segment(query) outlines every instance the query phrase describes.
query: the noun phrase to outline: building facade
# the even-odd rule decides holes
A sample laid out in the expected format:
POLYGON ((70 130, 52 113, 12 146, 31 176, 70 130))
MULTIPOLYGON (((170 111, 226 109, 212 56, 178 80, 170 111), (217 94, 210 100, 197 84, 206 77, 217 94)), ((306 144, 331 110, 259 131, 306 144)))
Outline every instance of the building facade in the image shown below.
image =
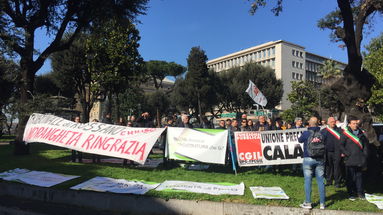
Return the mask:
MULTIPOLYGON (((240 67, 247 63, 252 62, 272 68, 275 72, 276 78, 282 80, 284 93, 280 104, 276 109, 284 110, 289 108, 292 104, 287 100, 287 96, 291 91, 292 81, 306 80, 321 84, 322 80, 320 76, 320 69, 326 60, 331 60, 328 58, 305 51, 305 47, 296 44, 281 40, 266 43, 246 49, 207 61, 208 68, 212 69, 217 72, 225 71, 233 67, 240 67)), ((341 67, 340 69, 344 69, 345 65, 344 63, 336 61, 341 67)))

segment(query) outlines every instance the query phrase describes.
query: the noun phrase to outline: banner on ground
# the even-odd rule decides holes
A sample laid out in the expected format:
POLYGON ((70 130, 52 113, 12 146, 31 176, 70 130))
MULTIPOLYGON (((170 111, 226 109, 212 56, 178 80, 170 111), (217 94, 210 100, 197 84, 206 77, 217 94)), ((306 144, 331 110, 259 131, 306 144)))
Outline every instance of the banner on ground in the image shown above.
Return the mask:
POLYGON ((159 184, 159 183, 140 181, 129 181, 122 179, 117 179, 105 177, 95 177, 78 185, 71 187, 71 189, 78 190, 87 190, 101 192, 123 193, 136 194, 140 194, 140 195, 144 194, 150 190, 155 189, 159 184))
POLYGON ((67 148, 88 153, 122 158, 132 160, 142 164, 144 163, 150 151, 158 138, 164 130, 164 128, 137 128, 93 122, 87 123, 77 123, 58 117, 51 115, 34 113, 30 117, 26 126, 23 139, 26 142, 41 142, 67 148))
POLYGON ((4 179, 3 180, 20 182, 22 183, 39 186, 42 187, 50 187, 64 182, 78 177, 80 176, 67 175, 48 172, 40 171, 32 171, 24 169, 15 169, 7 172, 1 173, 0 174, 0 178, 4 179))
POLYGON ((213 195, 244 195, 244 184, 242 181, 240 184, 224 183, 205 183, 185 181, 166 181, 162 183, 155 189, 158 191, 184 191, 196 193, 201 193, 213 195))
POLYGON ((224 164, 225 160, 227 141, 228 134, 227 130, 209 129, 200 129, 180 128, 168 127, 167 134, 167 153, 169 158, 172 159, 190 161, 195 161, 207 163, 224 164))
POLYGON ((303 159, 303 144, 298 142, 298 139, 306 128, 301 129, 294 129, 275 131, 264 131, 260 132, 256 131, 240 132, 234 132, 235 136, 235 142, 237 154, 237 159, 239 166, 253 166, 270 165, 293 164, 302 163, 303 159))
POLYGON ((289 198, 283 190, 282 188, 278 187, 267 187, 257 186, 255 187, 250 187, 250 189, 254 198, 274 199, 289 199, 289 198))
POLYGON ((380 196, 369 194, 366 193, 365 196, 366 200, 371 203, 375 204, 379 209, 383 209, 383 196, 380 196))

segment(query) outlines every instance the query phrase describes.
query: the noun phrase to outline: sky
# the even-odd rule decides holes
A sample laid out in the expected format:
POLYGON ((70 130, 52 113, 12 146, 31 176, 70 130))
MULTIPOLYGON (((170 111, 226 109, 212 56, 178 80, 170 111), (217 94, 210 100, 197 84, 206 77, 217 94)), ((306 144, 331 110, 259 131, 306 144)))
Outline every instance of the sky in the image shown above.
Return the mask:
MULTIPOLYGON (((317 26, 318 20, 337 7, 335 0, 284 0, 283 11, 279 16, 274 16, 270 9, 277 0, 269 0, 269 5, 259 10, 254 16, 249 13, 250 5, 249 0, 150 0, 146 14, 136 18, 140 21, 136 26, 140 32, 141 39, 139 51, 144 60, 157 60, 172 61, 187 67, 187 57, 192 47, 199 46, 205 51, 209 60, 261 44, 269 41, 284 40, 303 46, 307 51, 347 63, 347 51, 338 47, 339 43, 334 43, 329 40, 330 30, 320 30, 317 26)), ((373 30, 364 36, 363 45, 367 44, 373 38, 378 36, 383 30, 382 16, 377 16, 373 30)), ((42 32, 38 32, 37 48, 42 48, 50 41, 42 32)), ((47 72, 51 70, 48 60, 38 74, 47 72)))

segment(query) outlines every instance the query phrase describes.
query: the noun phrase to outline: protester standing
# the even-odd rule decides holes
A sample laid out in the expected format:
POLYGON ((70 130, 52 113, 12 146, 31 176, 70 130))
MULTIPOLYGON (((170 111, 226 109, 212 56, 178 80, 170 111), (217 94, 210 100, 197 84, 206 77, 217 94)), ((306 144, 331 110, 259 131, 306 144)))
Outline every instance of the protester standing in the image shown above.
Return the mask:
POLYGON ((114 124, 112 118, 111 119, 111 114, 110 113, 106 113, 105 117, 103 118, 102 123, 109 124, 114 124))
POLYGON ((291 128, 293 129, 304 128, 303 121, 301 117, 296 117, 294 121, 294 124, 291 128))
POLYGON ((225 125, 225 121, 224 120, 220 120, 218 126, 214 129, 226 129, 225 125))
POLYGON ((336 126, 336 121, 334 117, 329 117, 327 121, 327 126, 321 131, 323 135, 326 148, 326 159, 325 163, 326 175, 326 186, 332 185, 334 179, 335 187, 339 188, 341 181, 341 162, 340 143, 340 139, 341 129, 336 126))
POLYGON ((177 127, 192 128, 193 128, 193 125, 189 123, 190 119, 189 116, 185 114, 184 114, 182 115, 181 116, 181 121, 178 125, 177 123, 177 127))
POLYGON ((254 120, 248 119, 247 124, 249 131, 255 131, 255 129, 253 121, 254 120))
POLYGON ((255 124, 254 129, 256 131, 265 131, 270 130, 270 126, 266 121, 265 116, 262 115, 258 117, 258 122, 255 124))
POLYGON ((139 127, 152 128, 154 125, 150 117, 150 114, 147 112, 143 112, 145 113, 142 113, 140 117, 137 120, 137 127, 139 127))
POLYGON ((349 115, 348 121, 348 125, 345 130, 341 134, 340 145, 340 149, 341 153, 345 156, 346 176, 346 185, 350 200, 355 200, 357 196, 361 199, 365 199, 363 187, 362 172, 367 166, 367 146, 368 140, 364 134, 364 132, 359 128, 358 123, 359 120, 355 117, 349 115))
MULTIPOLYGON (((82 163, 82 152, 74 150, 71 150, 71 160, 72 162, 76 162, 76 158, 77 158, 79 163, 82 163)), ((81 119, 80 116, 77 116, 74 118, 74 122, 79 123, 81 123, 81 119)))
POLYGON ((320 209, 325 209, 325 197, 324 174, 324 163, 325 147, 323 141, 323 136, 320 131, 320 127, 318 127, 318 119, 315 117, 311 117, 309 121, 309 126, 307 131, 304 131, 297 141, 304 144, 304 152, 303 167, 304 181, 305 199, 304 203, 300 205, 302 208, 311 209, 312 207, 311 200, 312 182, 312 178, 315 173, 320 197, 320 209))

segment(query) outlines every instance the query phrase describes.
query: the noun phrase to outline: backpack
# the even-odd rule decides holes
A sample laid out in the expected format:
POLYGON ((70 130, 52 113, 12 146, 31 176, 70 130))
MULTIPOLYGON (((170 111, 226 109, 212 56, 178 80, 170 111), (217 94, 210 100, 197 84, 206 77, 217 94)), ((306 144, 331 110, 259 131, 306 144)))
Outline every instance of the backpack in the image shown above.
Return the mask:
POLYGON ((310 157, 315 158, 324 158, 325 152, 325 147, 324 140, 323 136, 320 131, 315 131, 309 130, 310 134, 311 133, 309 137, 308 136, 307 147, 308 153, 310 157))

